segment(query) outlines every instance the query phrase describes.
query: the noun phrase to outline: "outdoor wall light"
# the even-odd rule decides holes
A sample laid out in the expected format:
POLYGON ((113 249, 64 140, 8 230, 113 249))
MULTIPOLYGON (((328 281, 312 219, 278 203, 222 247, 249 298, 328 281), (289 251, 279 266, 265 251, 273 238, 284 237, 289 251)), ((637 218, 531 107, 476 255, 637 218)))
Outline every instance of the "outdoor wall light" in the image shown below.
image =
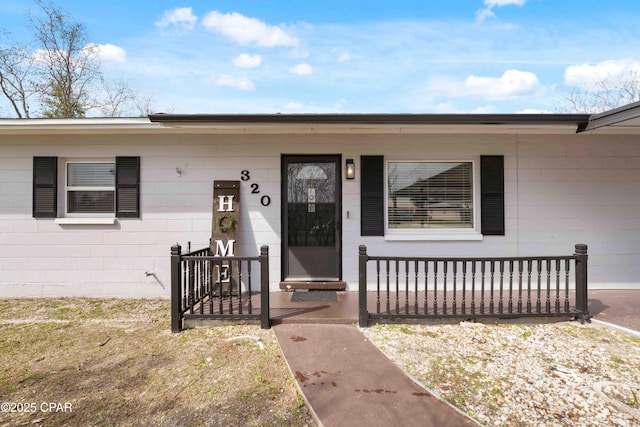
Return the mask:
POLYGON ((355 164, 353 159, 346 159, 346 179, 350 180, 355 178, 355 164))

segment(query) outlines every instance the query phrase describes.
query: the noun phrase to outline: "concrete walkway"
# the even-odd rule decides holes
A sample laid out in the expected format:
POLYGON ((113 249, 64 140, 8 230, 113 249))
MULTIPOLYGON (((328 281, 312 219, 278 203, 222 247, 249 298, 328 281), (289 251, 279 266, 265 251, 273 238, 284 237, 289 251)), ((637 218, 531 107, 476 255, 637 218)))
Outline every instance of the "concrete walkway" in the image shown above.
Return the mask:
MULTIPOLYGON (((340 292, 336 303, 291 303, 291 294, 280 292, 272 296, 271 314, 275 325, 274 330, 290 369, 320 425, 326 427, 341 426, 359 427, 418 426, 423 427, 474 426, 478 424, 447 403, 442 401, 414 382, 389 360, 352 325, 357 322, 357 292, 340 292)), ((612 326, 624 328, 627 333, 640 334, 640 290, 589 290, 589 311, 593 318, 612 326)))
POLYGON ((285 323, 274 326, 274 330, 290 369, 320 425, 325 427, 362 426, 370 427, 381 426, 452 427, 477 426, 478 424, 448 404, 435 397, 408 377, 388 359, 353 326, 338 324, 314 324, 285 323))

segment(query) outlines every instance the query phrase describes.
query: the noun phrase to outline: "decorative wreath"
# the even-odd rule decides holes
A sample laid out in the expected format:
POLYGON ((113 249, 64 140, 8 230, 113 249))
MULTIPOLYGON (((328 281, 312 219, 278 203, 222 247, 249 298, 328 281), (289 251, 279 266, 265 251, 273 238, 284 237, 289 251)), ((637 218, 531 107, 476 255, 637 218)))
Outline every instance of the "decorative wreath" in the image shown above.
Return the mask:
POLYGON ((236 220, 232 214, 228 213, 224 213, 217 216, 216 221, 217 226, 220 231, 224 233, 228 232, 235 228, 236 220))

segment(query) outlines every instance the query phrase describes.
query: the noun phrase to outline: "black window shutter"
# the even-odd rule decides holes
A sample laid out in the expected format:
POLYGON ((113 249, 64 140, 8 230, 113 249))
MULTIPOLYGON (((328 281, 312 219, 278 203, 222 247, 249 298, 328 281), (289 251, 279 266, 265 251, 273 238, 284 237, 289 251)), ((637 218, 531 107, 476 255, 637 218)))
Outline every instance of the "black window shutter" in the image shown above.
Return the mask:
POLYGON ((505 235, 504 194, 504 156, 481 156, 481 231, 483 235, 505 235))
POLYGON ((55 218, 57 214, 57 157, 33 157, 33 190, 32 195, 33 199, 32 206, 32 213, 34 218, 55 218))
POLYGON ((383 156, 361 156, 361 236, 384 236, 384 160, 383 156))
POLYGON ((140 157, 116 157, 116 217, 121 217, 140 218, 140 157))

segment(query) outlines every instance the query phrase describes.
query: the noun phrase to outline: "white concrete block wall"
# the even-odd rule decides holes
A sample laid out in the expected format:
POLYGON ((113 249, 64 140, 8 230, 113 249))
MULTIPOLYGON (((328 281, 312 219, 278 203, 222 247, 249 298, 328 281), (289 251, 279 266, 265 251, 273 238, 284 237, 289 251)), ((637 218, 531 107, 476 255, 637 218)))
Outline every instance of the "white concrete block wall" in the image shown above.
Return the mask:
POLYGON ((536 136, 519 136, 518 141, 518 248, 522 256, 544 253, 564 253, 572 243, 585 243, 589 245, 589 283, 592 288, 640 288, 640 191, 640 139, 632 136, 610 136, 575 135, 546 137, 543 145, 536 136))
MULTIPOLYGON (((45 295, 139 297, 168 297, 170 293, 170 247, 177 242, 186 250, 190 241, 192 250, 208 246, 212 224, 213 180, 239 180, 241 171, 249 169, 251 180, 242 183, 239 255, 258 256, 260 245, 270 245, 270 274, 273 288, 277 288, 280 276, 280 153, 272 150, 270 144, 237 141, 228 137, 217 137, 221 147, 207 137, 118 136, 122 143, 116 143, 113 136, 44 137, 16 137, 14 144, 3 143, 0 147, 0 169, 3 173, 0 214, 0 296, 41 296, 45 295), (116 156, 137 155, 141 157, 141 219, 120 218, 115 225, 59 225, 52 219, 35 219, 31 217, 32 156, 54 155, 60 158, 112 158, 116 156), (262 206, 260 199, 264 194, 272 198, 269 206, 262 206), (253 183, 259 184, 260 195, 249 194, 253 183), (176 168, 181 168, 181 175, 176 174, 176 168)), ((293 142, 288 149, 295 151, 293 142)))
POLYGON ((371 254, 387 255, 488 256, 571 254, 575 243, 590 244, 590 278, 593 287, 639 287, 640 217, 640 141, 629 136, 469 135, 200 135, 160 136, 128 135, 17 137, 0 142, 0 297, 65 295, 69 296, 166 297, 170 295, 169 260, 170 246, 176 243, 196 249, 206 247, 211 233, 213 180, 240 180, 241 170, 249 170, 251 179, 241 184, 240 255, 257 255, 260 245, 269 244, 271 288, 277 289, 281 274, 281 237, 280 167, 282 154, 342 154, 342 159, 353 158, 356 162, 356 180, 343 182, 343 277, 352 291, 357 289, 357 256, 359 244, 366 244, 371 254), (380 237, 360 237, 360 155, 375 154, 398 160, 478 158, 482 155, 505 155, 505 196, 506 236, 485 236, 482 241, 390 241, 380 237), (72 158, 141 155, 141 219, 121 219, 114 225, 58 225, 51 219, 31 218, 32 157, 46 155, 72 158), (271 197, 271 204, 265 208, 259 201, 264 194, 271 197), (259 184, 260 195, 251 194, 252 183, 259 184))

